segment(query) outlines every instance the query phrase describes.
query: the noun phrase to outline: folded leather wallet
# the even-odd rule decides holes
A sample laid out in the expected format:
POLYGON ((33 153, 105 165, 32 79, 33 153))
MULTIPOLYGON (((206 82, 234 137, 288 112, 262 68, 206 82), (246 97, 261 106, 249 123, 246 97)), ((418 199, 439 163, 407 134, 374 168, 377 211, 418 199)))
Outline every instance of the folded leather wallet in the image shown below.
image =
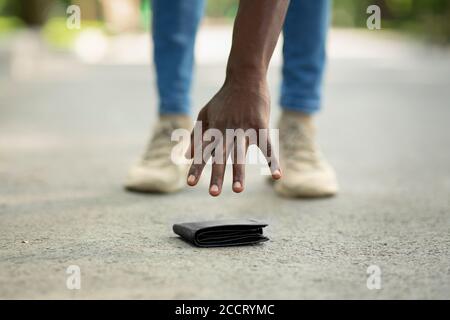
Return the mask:
POLYGON ((235 220, 221 220, 198 222, 182 223, 173 225, 173 231, 187 241, 199 247, 209 247, 232 246, 255 244, 270 240, 267 237, 263 236, 263 228, 268 225, 252 219, 237 219, 235 220))

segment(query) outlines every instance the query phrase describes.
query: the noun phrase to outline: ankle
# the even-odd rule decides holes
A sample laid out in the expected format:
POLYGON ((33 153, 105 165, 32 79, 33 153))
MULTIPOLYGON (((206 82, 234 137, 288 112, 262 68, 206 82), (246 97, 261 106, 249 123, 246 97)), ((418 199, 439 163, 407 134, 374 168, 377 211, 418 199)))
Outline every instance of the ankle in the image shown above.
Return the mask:
POLYGON ((184 120, 191 119, 190 115, 186 114, 179 113, 171 113, 169 114, 159 114, 159 119, 162 120, 184 120))
POLYGON ((192 129, 192 119, 189 115, 183 114, 160 114, 159 117, 159 122, 162 123, 171 123, 175 124, 176 127, 184 128, 190 130, 192 129))
POLYGON ((288 118, 293 118, 301 120, 312 121, 312 120, 314 117, 314 115, 312 114, 305 113, 301 111, 285 110, 283 110, 283 116, 290 117, 288 118))

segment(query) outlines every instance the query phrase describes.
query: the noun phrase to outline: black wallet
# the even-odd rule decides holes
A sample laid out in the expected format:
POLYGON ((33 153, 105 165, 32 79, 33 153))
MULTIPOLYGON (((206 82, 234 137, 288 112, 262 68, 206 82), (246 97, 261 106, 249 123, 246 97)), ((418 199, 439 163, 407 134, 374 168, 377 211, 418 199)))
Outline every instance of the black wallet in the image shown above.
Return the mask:
POLYGON ((263 228, 268 225, 251 219, 238 219, 236 220, 221 220, 198 222, 182 223, 173 225, 173 231, 187 241, 199 247, 209 247, 232 246, 256 244, 269 240, 267 237, 263 236, 263 228))

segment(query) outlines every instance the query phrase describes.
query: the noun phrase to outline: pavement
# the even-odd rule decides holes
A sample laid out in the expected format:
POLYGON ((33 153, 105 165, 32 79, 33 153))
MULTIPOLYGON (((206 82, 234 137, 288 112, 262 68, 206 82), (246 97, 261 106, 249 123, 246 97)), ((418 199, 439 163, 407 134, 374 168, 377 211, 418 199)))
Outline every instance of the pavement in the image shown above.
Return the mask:
MULTIPOLYGON (((345 41, 351 45, 348 54, 331 55, 325 83, 323 112, 318 117, 319 141, 325 153, 337 171, 342 191, 336 198, 317 200, 297 200, 278 197, 260 174, 258 165, 249 166, 247 188, 243 194, 232 194, 229 174, 223 194, 215 199, 207 194, 208 177, 204 177, 199 186, 171 195, 137 194, 124 191, 122 184, 128 168, 141 154, 155 120, 157 98, 150 66, 137 63, 84 63, 70 55, 57 52, 30 60, 25 52, 22 57, 0 55, 0 137, 0 298, 85 299, 95 298, 210 299, 450 299, 450 107, 450 56, 447 51, 380 36, 383 42, 357 42, 351 33, 344 32, 335 45, 345 48, 345 41), (256 246, 207 249, 195 248, 180 240, 171 230, 173 222, 246 217, 269 222, 266 232, 272 241, 256 246), (81 290, 68 290, 66 269, 73 265, 79 266, 81 273, 81 290), (367 285, 369 266, 380 269, 381 288, 370 290, 367 285), (403 49, 389 55, 400 43, 403 49)), ((224 64, 211 59, 214 63, 198 65, 193 93, 196 111, 217 91, 223 79, 224 64)), ((269 74, 273 103, 273 122, 278 116, 279 64, 274 63, 269 74)))

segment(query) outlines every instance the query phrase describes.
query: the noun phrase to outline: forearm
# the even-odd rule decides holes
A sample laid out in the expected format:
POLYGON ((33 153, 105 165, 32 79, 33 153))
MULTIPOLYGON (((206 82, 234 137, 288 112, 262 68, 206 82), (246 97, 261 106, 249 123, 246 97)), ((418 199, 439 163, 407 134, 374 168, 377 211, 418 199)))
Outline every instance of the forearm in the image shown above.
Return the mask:
POLYGON ((233 40, 227 67, 227 71, 226 82, 233 81, 231 82, 257 83, 265 80, 267 69, 283 25, 289 2, 289 0, 240 0, 238 12, 234 23, 233 40))
POLYGON ((261 129, 268 129, 270 114, 270 99, 266 79, 267 69, 283 24, 290 0, 240 0, 238 13, 234 24, 233 41, 227 67, 226 79, 223 86, 205 106, 199 113, 197 120, 201 123, 202 132, 206 132, 210 129, 214 129, 225 135, 224 139, 212 142, 206 135, 191 135, 191 144, 188 155, 194 159, 189 172, 188 184, 192 186, 196 185, 209 158, 213 158, 210 186, 210 195, 217 196, 221 193, 226 165, 229 154, 233 160, 233 192, 241 192, 244 188, 245 166, 247 149, 250 144, 256 144, 265 156, 273 178, 277 179, 281 178, 281 170, 276 154, 272 152, 269 134, 261 134, 261 129), (258 134, 257 139, 251 139, 243 135, 236 134, 230 142, 228 134, 228 129, 242 129, 246 133, 251 129, 258 134), (202 149, 202 145, 215 148, 213 153, 209 148, 202 149), (197 158, 198 150, 201 156, 197 158))

